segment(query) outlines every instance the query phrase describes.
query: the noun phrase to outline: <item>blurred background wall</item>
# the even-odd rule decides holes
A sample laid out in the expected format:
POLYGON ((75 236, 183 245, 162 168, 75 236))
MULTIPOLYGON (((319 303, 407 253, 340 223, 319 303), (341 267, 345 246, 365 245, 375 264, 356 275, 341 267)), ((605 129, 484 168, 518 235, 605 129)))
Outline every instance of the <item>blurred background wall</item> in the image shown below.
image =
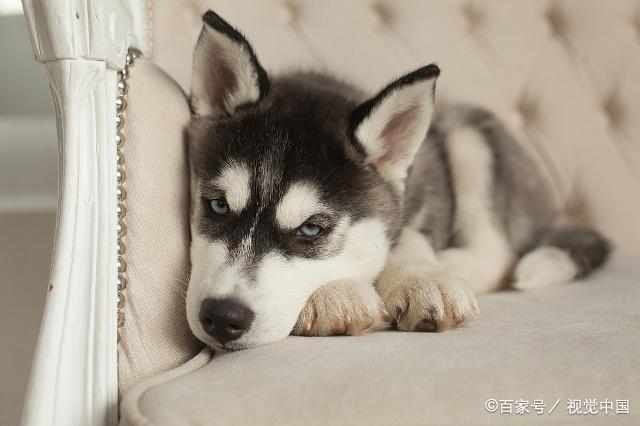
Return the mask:
POLYGON ((45 298, 54 234, 57 183, 57 149, 55 120, 43 67, 34 60, 19 0, 0 0, 0 95, 0 339, 0 425, 18 425, 45 298))

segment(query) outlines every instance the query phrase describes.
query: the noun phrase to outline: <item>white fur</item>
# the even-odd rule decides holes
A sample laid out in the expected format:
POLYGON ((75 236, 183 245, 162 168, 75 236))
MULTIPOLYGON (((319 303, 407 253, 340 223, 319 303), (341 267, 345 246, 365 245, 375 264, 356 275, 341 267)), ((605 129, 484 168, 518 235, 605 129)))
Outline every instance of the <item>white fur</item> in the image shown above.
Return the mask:
POLYGON ((275 252, 266 255, 258 265, 254 281, 249 279, 243 269, 243 259, 230 260, 228 251, 223 243, 207 241, 194 232, 191 253, 193 270, 187 294, 187 316, 191 329, 199 339, 213 346, 218 345, 203 330, 198 320, 198 313, 202 300, 209 297, 232 297, 240 301, 255 312, 255 319, 250 330, 238 340, 230 343, 227 347, 238 348, 268 343, 283 338, 290 333, 304 305, 312 293, 323 284, 340 279, 351 279, 372 284, 385 265, 390 243, 387 238, 385 226, 379 219, 365 219, 350 225, 344 233, 343 248, 339 254, 326 259, 286 258, 275 252))
POLYGON ((392 251, 389 257, 389 262, 400 262, 406 264, 420 264, 433 269, 438 268, 436 254, 431 244, 424 234, 417 230, 406 227, 402 230, 397 244, 392 251))
POLYGON ((214 183, 219 188, 224 191, 226 200, 231 210, 236 213, 240 213, 246 206, 249 200, 251 193, 250 184, 251 174, 247 167, 241 164, 235 163, 225 165, 220 174, 216 179, 214 183))
POLYGON ((496 225, 492 203, 492 167, 493 157, 487 143, 477 131, 472 129, 461 129, 453 132, 448 141, 448 149, 453 177, 456 201, 456 216, 455 227, 457 232, 463 239, 463 247, 445 250, 438 255, 442 265, 449 269, 451 273, 458 275, 468 281, 477 294, 497 289, 513 261, 513 254, 504 234, 496 225))
POLYGON ((539 247, 527 254, 519 261, 514 272, 515 280, 513 286, 518 289, 525 290, 544 287, 552 285, 566 283, 575 278, 578 271, 576 265, 567 253, 559 248, 551 247, 539 247))
POLYGON ((369 161, 377 165, 382 175, 392 183, 401 192, 404 187, 404 182, 409 168, 417 151, 425 137, 433 114, 433 94, 435 82, 435 78, 416 82, 410 85, 403 86, 391 92, 360 124, 356 130, 355 135, 366 151, 369 161), (396 119, 405 120, 406 129, 400 140, 390 140, 385 134, 385 130, 391 121, 396 119))
POLYGON ((478 315, 477 302, 469 286, 465 281, 438 266, 435 253, 427 238, 418 231, 410 228, 404 228, 397 244, 390 255, 384 270, 377 282, 377 288, 391 318, 396 321, 399 328, 408 331, 424 331, 424 320, 435 322, 439 330, 474 320, 478 315))
POLYGON ((311 216, 327 209, 322 205, 318 191, 314 185, 308 182, 294 182, 288 189, 286 193, 279 203, 276 210, 276 221, 279 226, 284 229, 294 229, 301 225, 311 216))
POLYGON ((386 314, 380 297, 370 282, 348 279, 342 279, 323 285, 314 292, 306 303, 299 316, 292 333, 296 335, 323 336, 336 334, 357 335, 367 331, 373 331, 386 328, 388 324, 385 320, 386 314))
POLYGON ((200 40, 194 52, 194 61, 191 105, 199 116, 214 116, 225 112, 219 110, 217 100, 222 99, 225 111, 232 114, 240 104, 258 101, 260 94, 257 73, 251 61, 249 53, 244 45, 238 43, 208 26, 204 25, 200 40), (222 81, 217 81, 214 67, 229 69, 235 80, 235 84, 231 86, 222 81))

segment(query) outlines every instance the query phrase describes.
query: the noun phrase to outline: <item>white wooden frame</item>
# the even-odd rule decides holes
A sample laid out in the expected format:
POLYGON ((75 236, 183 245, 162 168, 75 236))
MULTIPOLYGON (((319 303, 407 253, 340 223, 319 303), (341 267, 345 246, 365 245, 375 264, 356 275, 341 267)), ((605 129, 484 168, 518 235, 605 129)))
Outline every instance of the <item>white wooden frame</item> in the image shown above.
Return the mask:
POLYGON ((118 384, 117 377, 117 276, 116 121, 117 71, 124 67, 127 48, 135 47, 148 57, 151 52, 151 8, 149 0, 22 0, 36 60, 44 65, 49 80, 56 113, 59 145, 59 197, 55 245, 48 294, 22 419, 22 425, 115 425, 117 421, 118 384))

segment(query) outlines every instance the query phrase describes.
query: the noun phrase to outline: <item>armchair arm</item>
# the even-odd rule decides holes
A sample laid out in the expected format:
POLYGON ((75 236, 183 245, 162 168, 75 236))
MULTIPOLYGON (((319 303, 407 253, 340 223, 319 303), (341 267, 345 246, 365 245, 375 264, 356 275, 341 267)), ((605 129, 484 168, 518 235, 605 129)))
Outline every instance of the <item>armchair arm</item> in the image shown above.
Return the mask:
POLYGON ((117 322, 118 298, 116 134, 117 73, 124 67, 127 49, 132 46, 149 56, 151 48, 150 4, 145 0, 78 1, 58 0, 22 0, 36 60, 44 64, 49 81, 56 114, 59 145, 59 200, 55 243, 48 293, 22 419, 22 425, 113 425, 117 423, 117 322))

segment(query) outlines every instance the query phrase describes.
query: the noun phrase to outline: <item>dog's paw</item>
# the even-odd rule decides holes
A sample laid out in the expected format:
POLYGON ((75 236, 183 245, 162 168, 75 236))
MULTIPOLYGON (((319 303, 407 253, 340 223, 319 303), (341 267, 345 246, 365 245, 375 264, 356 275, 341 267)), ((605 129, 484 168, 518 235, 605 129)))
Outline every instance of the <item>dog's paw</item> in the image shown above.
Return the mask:
POLYGON ((462 279, 444 272, 425 272, 424 273, 397 277, 395 282, 386 286, 382 297, 390 319, 399 329, 407 331, 441 331, 475 320, 479 314, 477 300, 467 283, 462 279))
POLYGON ((291 334, 311 336, 348 335, 357 335, 367 331, 372 331, 387 328, 386 314, 382 301, 372 285, 353 281, 341 280, 326 284, 315 291, 311 296, 300 314, 291 334))

